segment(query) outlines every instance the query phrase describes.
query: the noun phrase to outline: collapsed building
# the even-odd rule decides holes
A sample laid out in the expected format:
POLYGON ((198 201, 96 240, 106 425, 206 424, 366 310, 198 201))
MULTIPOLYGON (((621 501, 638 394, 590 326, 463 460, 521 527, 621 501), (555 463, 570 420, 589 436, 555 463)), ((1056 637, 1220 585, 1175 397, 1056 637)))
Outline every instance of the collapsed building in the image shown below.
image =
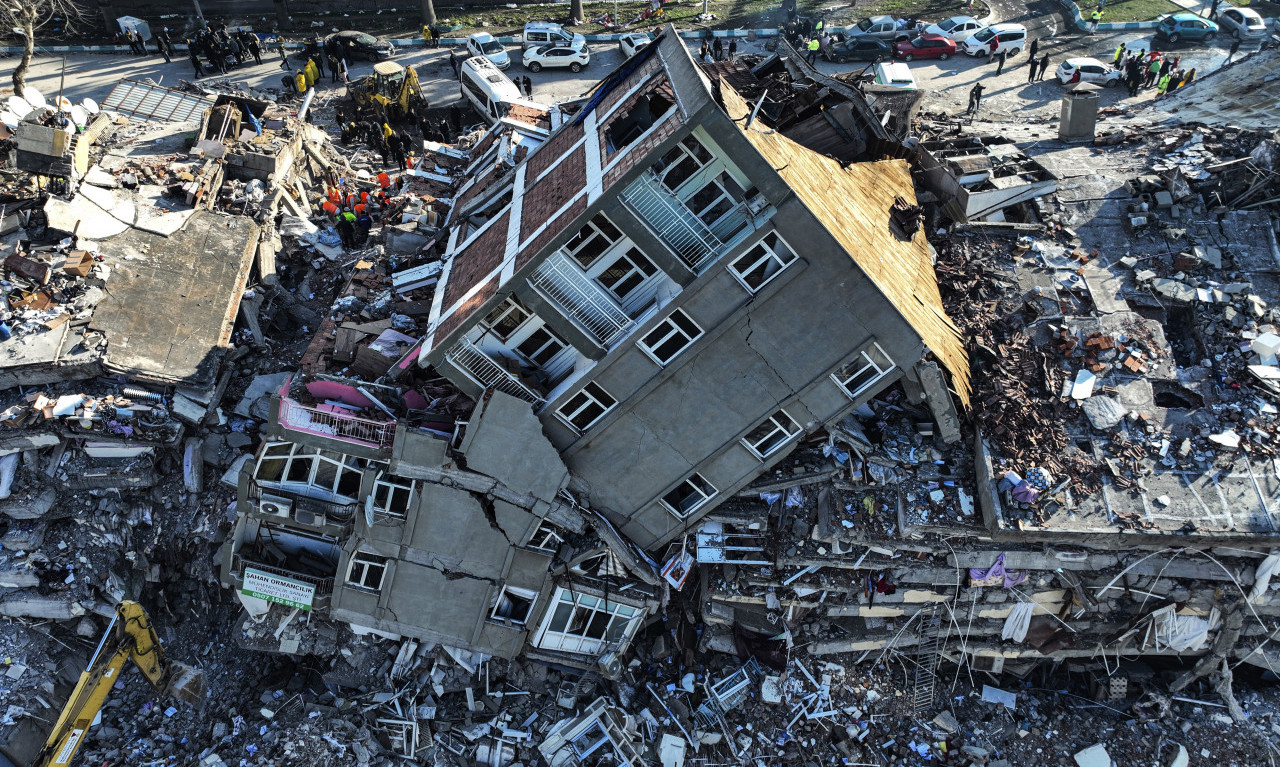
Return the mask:
POLYGON ((1267 201, 1276 157, 1274 138, 1236 128, 1167 128, 1139 153, 1151 124, 1138 117, 1089 148, 1045 139, 1038 124, 957 135, 953 119, 919 113, 919 101, 820 74, 784 44, 776 55, 699 65, 669 31, 577 100, 545 110, 522 106, 455 144, 423 143, 423 161, 397 178, 379 230, 346 249, 320 212, 326 189, 378 190, 377 163, 254 94, 188 97, 131 83, 113 103, 143 118, 168 99, 198 120, 109 139, 70 199, 51 195, 41 209, 59 244, 28 246, 8 266, 20 315, 5 420, 3 471, 12 478, 0 558, 0 611, 20 623, 56 621, 31 647, 71 643, 42 679, 33 651, 5 638, 8 754, 84 663, 75 653, 115 601, 144 586, 212 676, 213 731, 132 693, 89 737, 90 758, 132 757, 181 763, 388 764, 407 759, 463 765, 679 765, 689 761, 1010 764, 1117 756, 1151 758, 1150 732, 1226 763, 1258 763, 1275 711, 1238 678, 1275 673, 1276 402, 1275 222, 1231 207, 1267 201), (1096 731, 1096 708, 1123 714, 1114 728, 1096 731))

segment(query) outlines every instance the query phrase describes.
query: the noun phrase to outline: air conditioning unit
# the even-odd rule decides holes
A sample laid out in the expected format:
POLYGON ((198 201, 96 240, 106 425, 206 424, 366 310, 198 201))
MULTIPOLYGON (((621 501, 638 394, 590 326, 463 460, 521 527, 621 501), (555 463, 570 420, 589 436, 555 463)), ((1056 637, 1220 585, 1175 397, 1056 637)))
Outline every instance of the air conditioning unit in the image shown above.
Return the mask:
POLYGON ((746 207, 752 216, 760 215, 769 205, 769 201, 760 193, 751 196, 746 199, 746 207))
POLYGON ((294 501, 290 498, 265 494, 263 494, 259 501, 258 508, 261 513, 273 516, 287 518, 291 516, 294 501))
POLYGON ((311 526, 322 526, 326 524, 326 518, 325 514, 312 511, 300 508, 295 511, 294 518, 300 524, 311 526))
POLYGON ((615 680, 620 677, 622 670, 622 664, 617 652, 608 652, 597 658, 597 665, 602 676, 611 680, 615 680))

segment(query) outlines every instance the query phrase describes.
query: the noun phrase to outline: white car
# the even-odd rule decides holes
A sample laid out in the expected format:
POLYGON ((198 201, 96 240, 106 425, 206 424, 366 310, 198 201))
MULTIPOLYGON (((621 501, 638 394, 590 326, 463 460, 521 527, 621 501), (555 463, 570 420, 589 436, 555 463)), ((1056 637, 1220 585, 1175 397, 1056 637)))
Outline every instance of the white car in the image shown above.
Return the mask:
POLYGON ((1122 79, 1122 73, 1099 60, 1094 58, 1082 57, 1063 60, 1055 72, 1058 81, 1065 86, 1073 81, 1076 73, 1080 73, 1080 81, 1104 86, 1119 85, 1122 79))
POLYGON ((486 58, 501 70, 507 69, 511 65, 511 60, 504 47, 490 33, 474 33, 469 36, 466 46, 469 55, 486 58))
POLYGON ((924 33, 942 36, 957 42, 966 39, 986 26, 979 21, 969 16, 955 16, 935 24, 929 25, 924 29, 924 33))
POLYGON ((645 33, 630 33, 622 36, 619 40, 619 47, 624 58, 629 58, 645 48, 652 42, 652 35, 645 33))
POLYGON ((531 72, 537 73, 544 68, 557 67, 567 67, 572 73, 577 73, 590 63, 590 55, 588 46, 584 43, 576 48, 564 45, 549 45, 525 51, 522 57, 522 65, 531 72))
POLYGON ((970 56, 984 57, 997 54, 1003 51, 1010 57, 1016 56, 1026 45, 1027 29, 1022 24, 1002 23, 989 26, 964 39, 957 47, 970 56))

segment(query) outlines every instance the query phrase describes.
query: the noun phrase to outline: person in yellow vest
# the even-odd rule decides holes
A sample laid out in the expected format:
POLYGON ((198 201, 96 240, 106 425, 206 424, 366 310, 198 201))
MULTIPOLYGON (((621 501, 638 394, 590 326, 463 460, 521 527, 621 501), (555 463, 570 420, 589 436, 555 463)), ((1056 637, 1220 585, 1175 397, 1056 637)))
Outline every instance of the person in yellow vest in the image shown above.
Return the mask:
POLYGON ((307 77, 302 69, 296 71, 295 82, 298 94, 304 93, 307 89, 309 85, 307 77))
POLYGON ((1099 8, 1095 8, 1093 12, 1090 14, 1089 29, 1090 33, 1092 34, 1097 32, 1098 25, 1102 19, 1103 11, 1099 8))
POLYGON ((318 68, 314 61, 309 58, 305 70, 308 86, 313 85, 320 77, 318 68))
POLYGON ((814 65, 820 49, 820 41, 815 37, 810 39, 807 45, 808 54, 807 58, 809 65, 814 65))
POLYGON ((390 128, 388 124, 384 122, 382 125, 383 132, 383 136, 384 140, 388 139, 394 134, 394 130, 390 128))

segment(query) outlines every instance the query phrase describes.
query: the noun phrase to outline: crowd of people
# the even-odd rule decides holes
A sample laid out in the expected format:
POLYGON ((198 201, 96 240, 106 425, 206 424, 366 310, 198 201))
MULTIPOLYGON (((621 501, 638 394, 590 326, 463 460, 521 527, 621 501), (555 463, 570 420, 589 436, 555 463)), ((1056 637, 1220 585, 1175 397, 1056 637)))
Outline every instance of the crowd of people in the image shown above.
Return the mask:
POLYGON ((1196 68, 1184 69, 1179 66, 1181 57, 1177 55, 1163 54, 1155 49, 1149 52, 1142 48, 1135 52, 1128 50, 1125 43, 1121 43, 1115 51, 1112 64, 1115 69, 1124 72, 1124 82, 1128 89, 1128 96, 1137 96, 1140 90, 1155 87, 1157 98, 1193 82, 1196 76, 1196 68))

